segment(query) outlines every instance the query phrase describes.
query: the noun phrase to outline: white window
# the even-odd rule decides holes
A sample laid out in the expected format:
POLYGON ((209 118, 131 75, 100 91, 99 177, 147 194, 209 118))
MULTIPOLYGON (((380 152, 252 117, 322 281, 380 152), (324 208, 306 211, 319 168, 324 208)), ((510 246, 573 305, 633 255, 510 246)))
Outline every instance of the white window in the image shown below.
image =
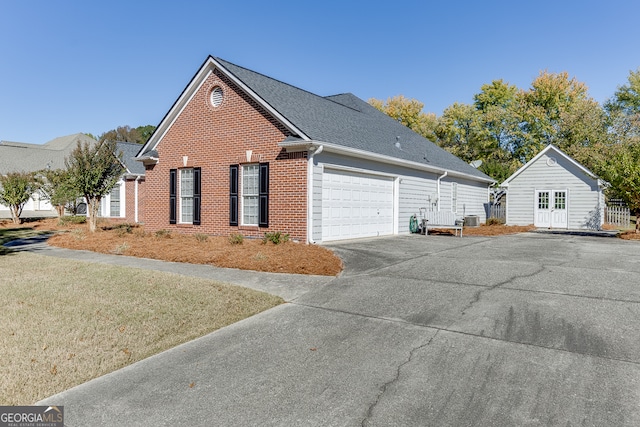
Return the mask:
POLYGON ((121 213, 120 206, 120 185, 118 184, 114 186, 110 193, 110 200, 109 202, 110 210, 109 217, 120 217, 121 213))
POLYGON ((457 211, 457 198, 458 200, 457 188, 458 184, 454 182, 452 182, 451 187, 451 211, 454 213, 458 212, 457 211))
POLYGON ((194 185, 194 177, 193 168, 187 169, 180 169, 180 176, 179 188, 180 196, 180 223, 193 223, 193 207, 194 185))
POLYGON ((259 164, 250 164, 248 165, 243 165, 241 178, 242 182, 242 202, 241 206, 242 212, 242 225, 258 225, 259 197, 259 164))
POLYGON ((112 217, 116 218, 125 216, 125 194, 124 190, 125 184, 123 181, 119 181, 112 189, 109 193, 105 195, 101 198, 98 212, 98 216, 105 217, 112 217))

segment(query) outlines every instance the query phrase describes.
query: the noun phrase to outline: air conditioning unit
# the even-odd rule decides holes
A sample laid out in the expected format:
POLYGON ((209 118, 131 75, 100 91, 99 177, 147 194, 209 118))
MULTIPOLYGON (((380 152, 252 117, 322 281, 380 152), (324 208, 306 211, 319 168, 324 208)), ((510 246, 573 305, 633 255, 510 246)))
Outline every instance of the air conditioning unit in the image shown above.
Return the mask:
POLYGON ((464 219, 464 225, 468 227, 479 227, 480 225, 480 220, 479 216, 475 215, 470 215, 472 216, 465 216, 464 219))

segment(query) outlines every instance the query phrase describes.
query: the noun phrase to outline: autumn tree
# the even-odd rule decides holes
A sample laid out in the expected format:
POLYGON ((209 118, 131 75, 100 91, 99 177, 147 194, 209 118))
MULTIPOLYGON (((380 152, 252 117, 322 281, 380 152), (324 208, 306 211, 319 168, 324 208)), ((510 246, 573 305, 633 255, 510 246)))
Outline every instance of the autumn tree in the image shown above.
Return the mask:
POLYGON ((97 228, 97 218, 100 200, 111 191, 118 181, 124 170, 121 160, 122 152, 116 154, 116 141, 106 140, 96 144, 82 143, 78 142, 77 146, 65 160, 65 164, 69 175, 69 182, 72 188, 84 196, 88 205, 87 213, 90 231, 95 232, 97 228))
POLYGON ((513 108, 516 121, 520 124, 513 134, 513 155, 524 164, 549 144, 553 144, 571 156, 578 154, 578 148, 595 145, 607 139, 607 121, 601 106, 589 96, 586 85, 569 76, 567 72, 555 73, 544 71, 533 82, 530 90, 518 92, 513 108))
POLYGON ((41 182, 34 173, 24 172, 10 172, 5 175, 0 175, 0 203, 9 207, 13 223, 20 224, 22 220, 21 216, 24 206, 28 201, 34 192, 40 188, 41 182))
POLYGON ((432 113, 423 112, 424 104, 417 100, 405 98, 402 94, 391 98, 388 98, 386 102, 372 98, 368 100, 368 103, 377 109, 385 113, 389 116, 397 120, 417 133, 433 141, 435 140, 434 130, 436 125, 436 116, 432 113))

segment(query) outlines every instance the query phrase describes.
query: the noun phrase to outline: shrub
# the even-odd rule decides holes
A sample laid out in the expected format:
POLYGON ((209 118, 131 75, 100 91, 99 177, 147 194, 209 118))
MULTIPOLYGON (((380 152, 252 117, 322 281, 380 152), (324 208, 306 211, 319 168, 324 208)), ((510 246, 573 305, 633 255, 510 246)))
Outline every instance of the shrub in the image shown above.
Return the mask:
POLYGON ((127 234, 131 234, 133 228, 131 224, 125 223, 124 223, 117 225, 115 228, 117 233, 120 237, 125 235, 127 234))
POLYGON ((59 218, 59 224, 61 225, 74 224, 82 224, 86 223, 86 216, 76 215, 72 215, 68 216, 63 216, 59 218))
POLYGON ((118 255, 122 255, 124 253, 129 249, 129 245, 125 242, 123 244, 117 245, 114 251, 114 254, 118 255))
POLYGON ((486 221, 486 225, 503 225, 504 223, 505 222, 501 219, 493 217, 494 218, 488 218, 486 221))
POLYGON ((241 234, 237 233, 235 234, 231 234, 228 239, 230 244, 234 245, 238 245, 243 243, 244 239, 244 236, 241 234))
POLYGON ((84 240, 86 237, 84 231, 85 230, 75 229, 71 231, 71 232, 73 236, 76 240, 84 240))
POLYGON ((171 238, 171 232, 170 230, 162 229, 155 232, 155 237, 160 238, 171 238))
POLYGON ((268 242, 272 242, 274 244, 280 244, 289 241, 289 234, 278 232, 269 232, 265 233, 262 241, 264 245, 268 242))
POLYGON ((201 233, 196 233, 194 236, 198 242, 202 243, 207 241, 209 236, 205 234, 201 233))

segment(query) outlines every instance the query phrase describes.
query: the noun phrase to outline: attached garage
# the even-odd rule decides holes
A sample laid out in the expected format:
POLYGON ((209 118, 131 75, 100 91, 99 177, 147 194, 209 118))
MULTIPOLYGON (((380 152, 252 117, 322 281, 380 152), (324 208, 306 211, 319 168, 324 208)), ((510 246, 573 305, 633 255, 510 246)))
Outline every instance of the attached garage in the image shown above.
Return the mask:
POLYGON ((394 234, 394 178, 341 170, 325 169, 322 179, 322 240, 326 241, 367 237, 374 237, 394 234))

